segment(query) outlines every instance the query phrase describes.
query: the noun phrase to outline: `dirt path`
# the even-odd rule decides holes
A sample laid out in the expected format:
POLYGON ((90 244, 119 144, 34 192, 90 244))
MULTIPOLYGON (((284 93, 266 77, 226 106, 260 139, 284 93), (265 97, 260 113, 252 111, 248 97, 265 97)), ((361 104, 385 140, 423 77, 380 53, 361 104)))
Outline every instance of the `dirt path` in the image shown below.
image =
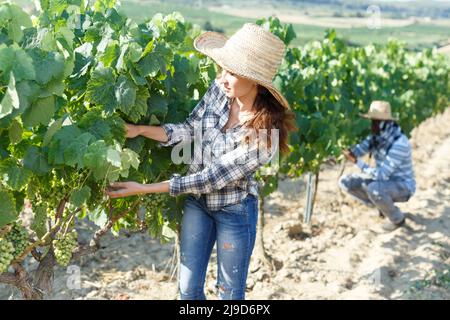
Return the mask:
MULTIPOLYGON (((249 298, 269 298, 271 294, 278 298, 375 299, 417 298, 450 299, 450 292, 448 274, 444 286, 425 286, 424 279, 439 280, 433 272, 450 270, 450 129, 448 125, 450 118, 450 107, 445 113, 422 124, 413 134, 411 141, 414 148, 414 160, 418 186, 416 194, 408 203, 399 205, 403 211, 409 213, 407 227, 388 234, 381 234, 376 230, 380 221, 376 210, 366 208, 347 196, 342 196, 337 189, 338 168, 334 167, 327 168, 321 172, 321 178, 312 230, 303 230, 307 235, 318 232, 320 234, 298 241, 294 235, 288 235, 298 221, 296 217, 298 212, 303 212, 303 195, 300 202, 294 196, 290 197, 286 195, 292 190, 293 195, 301 193, 290 185, 273 195, 268 211, 272 213, 266 232, 270 248, 272 253, 287 252, 283 269, 278 273, 280 288, 276 291, 271 291, 270 286, 256 290, 249 294, 249 298), (277 213, 288 210, 294 211, 286 221, 280 223, 277 213), (285 236, 280 236, 280 231, 284 231, 285 236), (421 288, 414 292, 413 287, 421 288)), ((351 168, 348 172, 357 170, 351 168)))
MULTIPOLYGON (((428 120, 414 131, 411 139, 417 182, 417 192, 410 201, 399 205, 408 215, 407 226, 388 234, 381 234, 376 230, 381 221, 376 210, 367 208, 339 192, 337 185, 339 166, 326 166, 321 172, 317 202, 311 226, 301 224, 305 198, 305 190, 303 179, 281 181, 278 191, 266 199, 266 227, 264 231, 265 244, 269 253, 283 265, 277 272, 270 272, 254 255, 251 262, 247 294, 247 299, 412 299, 416 298, 439 299, 450 299, 449 274, 445 277, 440 274, 450 268, 450 113, 449 107, 444 114, 428 120)), ((134 234, 115 238, 110 235, 102 242, 105 247, 92 257, 86 257, 74 268, 80 272, 81 285, 80 289, 69 289, 68 284, 74 276, 61 268, 56 271, 54 292, 48 299, 175 299, 177 294, 175 277, 171 279, 166 267, 173 255, 173 244, 162 245, 145 234, 134 234)), ((208 298, 215 299, 215 257, 213 255, 206 282, 206 291, 208 298)), ((19 298, 18 293, 5 286, 0 286, 0 299, 19 298)), ((79 228, 81 237, 87 239, 93 228, 83 223, 79 228)), ((354 167, 346 169, 345 173, 357 171, 354 167)), ((29 268, 33 269, 35 265, 30 263, 29 268)))

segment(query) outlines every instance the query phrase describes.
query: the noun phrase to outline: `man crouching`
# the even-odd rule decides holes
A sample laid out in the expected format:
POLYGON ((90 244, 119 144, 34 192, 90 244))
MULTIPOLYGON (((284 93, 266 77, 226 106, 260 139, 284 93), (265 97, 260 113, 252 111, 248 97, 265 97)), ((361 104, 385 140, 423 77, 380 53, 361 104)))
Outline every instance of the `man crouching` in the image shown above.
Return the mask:
POLYGON ((390 220, 382 225, 383 231, 392 231, 403 225, 405 221, 405 214, 393 203, 408 201, 415 191, 416 185, 413 168, 411 146, 407 138, 396 121, 399 120, 392 117, 390 103, 385 101, 373 101, 368 113, 361 116, 372 120, 371 134, 360 143, 345 151, 344 154, 348 160, 354 163, 361 169, 362 173, 344 176, 339 180, 339 185, 342 189, 368 206, 378 208, 381 216, 386 217, 390 220), (358 158, 368 153, 374 156, 376 163, 375 169, 358 158))

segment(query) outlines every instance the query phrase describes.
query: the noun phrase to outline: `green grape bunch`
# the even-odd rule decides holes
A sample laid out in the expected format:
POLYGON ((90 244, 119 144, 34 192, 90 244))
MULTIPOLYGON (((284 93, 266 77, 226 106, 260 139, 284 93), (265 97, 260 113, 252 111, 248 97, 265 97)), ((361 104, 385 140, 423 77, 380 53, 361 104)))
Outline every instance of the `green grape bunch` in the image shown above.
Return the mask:
POLYGON ((153 212, 159 208, 163 207, 167 199, 167 196, 163 194, 152 194, 150 195, 144 196, 142 200, 142 206, 149 212, 153 212))
POLYGON ((59 179, 58 177, 54 176, 52 181, 50 183, 50 187, 47 192, 41 194, 50 205, 56 209, 59 203, 62 199, 67 199, 69 194, 70 194, 70 189, 69 185, 65 182, 63 178, 59 179))
POLYGON ((54 252, 57 262, 62 266, 67 267, 72 257, 73 250, 79 245, 77 240, 78 236, 76 230, 72 230, 71 232, 63 236, 58 237, 57 239, 53 240, 54 252))
POLYGON ((13 244, 9 241, 5 239, 0 238, 0 273, 6 272, 9 266, 14 258, 14 248, 13 244))
POLYGON ((28 245, 29 241, 29 235, 26 229, 20 223, 16 222, 15 221, 12 225, 10 232, 5 236, 5 239, 13 244, 14 247, 13 256, 14 259, 18 258, 23 251, 25 250, 28 245))

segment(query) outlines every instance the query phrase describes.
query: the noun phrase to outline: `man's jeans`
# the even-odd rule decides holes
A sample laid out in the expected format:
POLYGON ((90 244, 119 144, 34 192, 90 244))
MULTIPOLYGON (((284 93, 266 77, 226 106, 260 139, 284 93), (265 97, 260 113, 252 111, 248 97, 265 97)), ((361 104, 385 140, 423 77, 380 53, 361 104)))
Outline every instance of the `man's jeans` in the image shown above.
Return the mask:
POLYGON ((217 287, 219 291, 219 299, 236 300, 245 298, 246 281, 248 272, 249 264, 255 241, 258 210, 258 199, 250 193, 245 199, 236 204, 228 205, 217 211, 208 210, 203 196, 198 199, 190 195, 186 200, 182 222, 181 243, 181 258, 180 281, 179 286, 181 299, 190 300, 205 299, 204 286, 207 267, 214 244, 217 242, 217 264, 218 272, 217 287))
POLYGON ((389 218, 391 222, 398 224, 404 219, 404 215, 399 208, 394 205, 394 202, 407 202, 412 195, 407 183, 403 181, 375 181, 363 175, 357 174, 352 174, 350 175, 344 176, 340 179, 339 184, 340 187, 358 200, 371 207, 376 207, 381 211, 383 215, 389 218))

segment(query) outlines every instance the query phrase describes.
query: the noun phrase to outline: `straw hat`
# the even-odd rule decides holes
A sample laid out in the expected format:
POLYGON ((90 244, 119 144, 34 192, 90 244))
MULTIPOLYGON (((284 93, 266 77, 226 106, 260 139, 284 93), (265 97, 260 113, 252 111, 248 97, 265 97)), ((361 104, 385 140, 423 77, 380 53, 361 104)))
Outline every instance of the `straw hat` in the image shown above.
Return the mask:
POLYGON ((393 117, 391 113, 391 106, 389 102, 385 101, 373 101, 370 106, 369 111, 368 113, 364 114, 360 114, 360 116, 365 118, 377 120, 387 120, 398 121, 398 117, 393 117))
POLYGON ((285 108, 289 109, 289 104, 284 96, 273 86, 272 81, 281 63, 285 53, 285 45, 277 36, 257 25, 252 23, 246 23, 242 28, 229 38, 217 32, 206 32, 197 37, 194 42, 194 47, 201 52, 213 59, 220 67, 241 77, 252 80, 268 89, 272 94, 285 108))

